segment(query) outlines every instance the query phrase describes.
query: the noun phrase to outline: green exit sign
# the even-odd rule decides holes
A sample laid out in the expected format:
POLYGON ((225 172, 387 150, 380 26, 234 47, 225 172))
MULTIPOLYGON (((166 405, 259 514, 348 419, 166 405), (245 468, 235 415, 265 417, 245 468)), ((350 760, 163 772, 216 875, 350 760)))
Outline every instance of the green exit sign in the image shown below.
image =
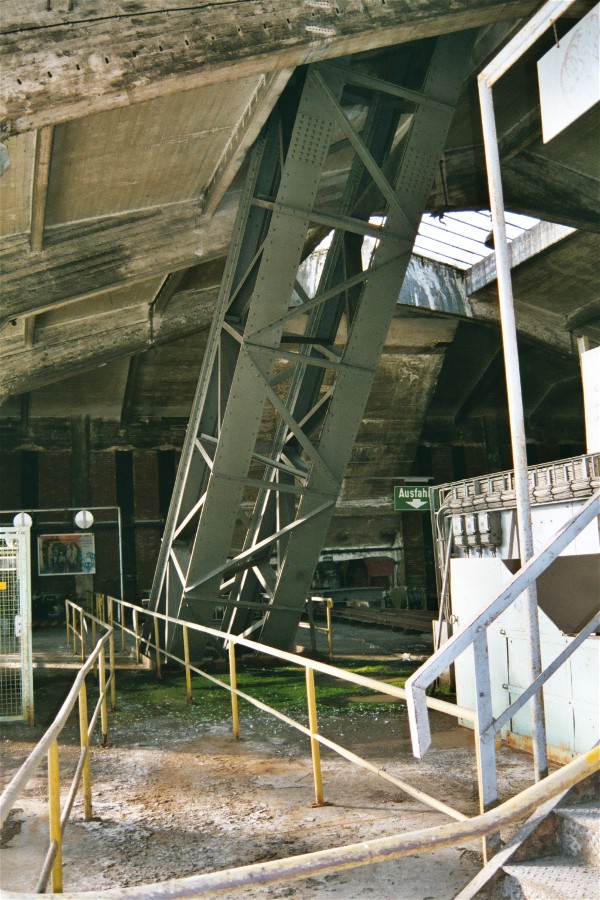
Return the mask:
POLYGON ((397 511, 414 511, 425 512, 430 510, 430 506, 428 488, 426 485, 412 485, 394 486, 394 509, 397 511))

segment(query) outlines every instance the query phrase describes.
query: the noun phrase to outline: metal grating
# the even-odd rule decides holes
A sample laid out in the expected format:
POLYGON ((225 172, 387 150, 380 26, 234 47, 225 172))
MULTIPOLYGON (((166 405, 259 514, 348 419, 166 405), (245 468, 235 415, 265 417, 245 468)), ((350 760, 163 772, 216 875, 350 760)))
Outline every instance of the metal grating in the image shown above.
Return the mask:
POLYGON ((33 724, 33 687, 30 600, 29 548, 29 529, 17 528, 0 528, 0 720, 26 719, 33 724))
POLYGON ((20 638, 16 636, 15 623, 20 611, 19 584, 17 564, 18 560, 18 542, 7 535, 0 535, 0 718, 14 718, 22 716, 22 682, 20 638))

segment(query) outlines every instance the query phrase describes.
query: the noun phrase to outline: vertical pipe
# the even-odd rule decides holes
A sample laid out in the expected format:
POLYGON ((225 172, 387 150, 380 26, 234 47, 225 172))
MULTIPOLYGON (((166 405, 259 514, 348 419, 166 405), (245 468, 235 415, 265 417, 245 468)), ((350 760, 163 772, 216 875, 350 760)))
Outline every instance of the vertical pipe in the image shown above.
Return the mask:
POLYGON ((239 726, 238 699, 236 692, 237 688, 237 678, 235 652, 235 644, 230 641, 228 646, 229 660, 229 670, 231 694, 232 716, 233 734, 235 739, 239 739, 239 726))
POLYGON ((315 806, 324 806, 324 804, 319 741, 314 737, 318 732, 314 671, 307 667, 306 670, 306 683, 309 726, 311 734, 310 738, 315 792, 315 806))
POLYGON ((160 655, 160 644, 159 621, 157 617, 154 617, 155 648, 156 656, 156 675, 158 680, 162 680, 162 675, 160 655))
POLYGON ((70 619, 69 600, 65 600, 65 610, 66 616, 65 614, 66 624, 66 635, 67 643, 70 649, 71 644, 70 635, 70 619))
POLYGON ((101 708, 101 719, 102 741, 102 746, 106 748, 108 740, 108 716, 106 690, 106 657, 104 644, 102 646, 100 652, 99 679, 99 685, 101 708))
POLYGON ((52 893, 62 893, 62 838, 60 800, 60 777, 58 743, 54 740, 48 750, 48 789, 50 844, 56 842, 57 850, 52 869, 52 893))
MULTIPOLYGON (((192 705, 192 685, 190 665, 189 637, 188 633, 188 629, 186 625, 183 625, 183 634, 184 656, 185 664, 186 686, 186 697, 188 705, 192 705)), ((231 662, 230 664, 230 671, 231 669, 231 662)))
POLYGON ((76 629, 76 609, 74 605, 72 607, 72 620, 73 642, 73 653, 76 653, 77 627, 76 629))
MULTIPOLYGON (((530 508, 523 407, 511 278, 511 264, 506 234, 504 206, 492 89, 489 83, 480 74, 478 82, 486 162, 493 228, 500 313, 514 472, 520 555, 521 563, 525 564, 533 554, 533 541, 530 508)), ((541 691, 532 698, 531 707, 534 766, 536 780, 546 777, 548 771, 543 696, 541 691)), ((542 672, 536 585, 532 585, 524 594, 527 607, 527 622, 529 649, 529 676, 531 682, 542 672)))
POLYGON ((88 721, 87 692, 85 681, 84 681, 79 693, 79 711, 80 741, 81 747, 85 754, 82 776, 82 786, 84 810, 84 817, 85 821, 91 821, 92 817, 92 801, 90 769, 89 748, 88 721))

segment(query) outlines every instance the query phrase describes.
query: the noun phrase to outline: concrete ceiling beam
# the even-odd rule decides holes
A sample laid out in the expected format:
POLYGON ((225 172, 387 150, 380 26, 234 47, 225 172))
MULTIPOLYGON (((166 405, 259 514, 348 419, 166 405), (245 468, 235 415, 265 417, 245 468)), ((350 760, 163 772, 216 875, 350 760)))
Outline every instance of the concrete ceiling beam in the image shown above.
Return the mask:
POLYGON ((169 317, 152 317, 148 302, 98 314, 91 319, 87 317, 52 323, 36 328, 35 353, 25 349, 6 355, 6 363, 0 368, 0 403, 12 396, 88 371, 113 360, 137 354, 209 327, 216 299, 217 287, 212 287, 206 290, 182 291, 171 300, 169 317))
POLYGON ((8 3, 3 11, 0 39, 2 57, 0 131, 7 135, 26 131, 212 83, 243 77, 392 45, 426 37, 523 18, 535 9, 537 0, 455 0, 450 11, 446 0, 421 0, 417 5, 403 0, 339 0, 334 4, 300 4, 293 0, 234 0, 212 5, 192 0, 162 4, 159 12, 150 0, 138 2, 133 16, 123 3, 102 4, 100 17, 97 3, 78 1, 71 12, 42 10, 32 13, 30 4, 8 3))
POLYGON ((44 249, 35 255, 30 252, 28 234, 5 239, 2 251, 4 285, 0 318, 0 329, 7 321, 57 307, 99 294, 111 288, 185 269, 226 254, 235 215, 234 203, 229 204, 211 218, 200 216, 197 201, 185 202, 117 215, 112 217, 46 228, 44 249))

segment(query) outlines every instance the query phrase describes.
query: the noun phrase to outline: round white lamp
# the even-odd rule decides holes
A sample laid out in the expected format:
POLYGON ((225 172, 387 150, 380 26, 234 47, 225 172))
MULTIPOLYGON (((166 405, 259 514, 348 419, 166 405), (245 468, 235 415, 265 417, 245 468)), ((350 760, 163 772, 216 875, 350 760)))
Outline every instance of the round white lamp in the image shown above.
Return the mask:
POLYGON ((91 528, 94 522, 94 518, 91 512, 87 510, 79 510, 76 514, 74 519, 75 523, 79 528, 83 530, 91 528))
POLYGON ((18 528, 19 527, 24 527, 31 528, 33 520, 31 516, 27 513, 22 512, 15 515, 13 521, 13 525, 18 528))

